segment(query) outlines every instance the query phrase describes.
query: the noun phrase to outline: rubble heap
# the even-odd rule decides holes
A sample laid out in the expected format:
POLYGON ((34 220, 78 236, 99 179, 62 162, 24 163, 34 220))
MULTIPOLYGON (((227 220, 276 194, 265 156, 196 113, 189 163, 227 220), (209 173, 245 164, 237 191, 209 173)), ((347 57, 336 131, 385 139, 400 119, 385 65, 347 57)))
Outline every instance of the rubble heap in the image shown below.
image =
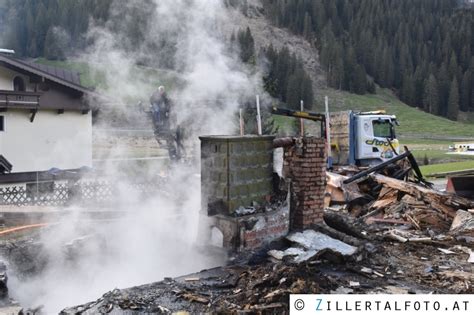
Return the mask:
POLYGON ((474 207, 474 201, 454 194, 435 190, 422 184, 409 181, 403 181, 379 174, 373 174, 357 184, 352 183, 347 186, 340 180, 348 177, 329 173, 332 189, 340 189, 339 193, 347 197, 347 209, 351 215, 368 224, 375 224, 392 227, 383 233, 388 237, 403 242, 408 240, 400 234, 407 235, 407 230, 411 230, 413 235, 423 235, 423 237, 410 237, 412 241, 422 241, 426 242, 450 238, 463 239, 469 242, 474 242, 474 235, 472 211, 474 207), (406 232, 400 232, 400 228, 406 232))

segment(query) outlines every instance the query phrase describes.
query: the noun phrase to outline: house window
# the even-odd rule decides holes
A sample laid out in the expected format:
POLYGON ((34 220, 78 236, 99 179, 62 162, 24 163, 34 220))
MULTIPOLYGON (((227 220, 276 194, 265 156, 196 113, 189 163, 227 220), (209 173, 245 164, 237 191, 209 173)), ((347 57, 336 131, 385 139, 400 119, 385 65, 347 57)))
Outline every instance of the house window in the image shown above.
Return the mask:
POLYGON ((4 118, 4 116, 0 116, 0 132, 1 132, 5 131, 4 118))
POLYGON ((25 91, 25 83, 22 77, 16 76, 13 81, 14 91, 25 91))

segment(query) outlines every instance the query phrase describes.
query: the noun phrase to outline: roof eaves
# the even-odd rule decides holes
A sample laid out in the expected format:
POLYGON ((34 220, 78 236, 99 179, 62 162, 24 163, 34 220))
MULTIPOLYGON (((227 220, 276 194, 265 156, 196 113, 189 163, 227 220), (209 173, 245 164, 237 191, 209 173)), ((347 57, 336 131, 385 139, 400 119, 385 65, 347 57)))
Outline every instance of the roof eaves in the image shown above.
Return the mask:
MULTIPOLYGON (((30 72, 48 79, 73 89, 85 93, 92 93, 93 91, 79 84, 67 81, 58 76, 59 75, 54 75, 48 72, 48 70, 43 70, 43 64, 39 67, 33 66, 21 61, 17 59, 12 59, 0 54, 0 60, 5 62, 9 64, 23 69, 30 72)), ((53 67, 56 73, 58 68, 53 67)))

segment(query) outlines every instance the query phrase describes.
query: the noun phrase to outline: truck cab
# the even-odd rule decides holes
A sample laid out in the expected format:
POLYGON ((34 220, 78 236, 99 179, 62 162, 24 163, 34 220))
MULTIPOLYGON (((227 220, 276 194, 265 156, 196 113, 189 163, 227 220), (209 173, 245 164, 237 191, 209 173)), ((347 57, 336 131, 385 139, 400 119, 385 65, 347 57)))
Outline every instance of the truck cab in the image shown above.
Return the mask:
POLYGON ((355 162, 359 165, 371 165, 378 164, 394 157, 399 153, 399 142, 396 137, 395 130, 395 126, 397 123, 395 115, 388 115, 381 113, 353 113, 353 123, 355 124, 354 137, 353 141, 355 145, 355 162))
POLYGON ((343 111, 330 113, 330 129, 331 149, 332 163, 338 165, 355 165, 366 166, 378 164, 392 158, 399 153, 399 143, 396 137, 395 126, 398 124, 395 115, 386 115, 384 111, 368 112, 343 111))

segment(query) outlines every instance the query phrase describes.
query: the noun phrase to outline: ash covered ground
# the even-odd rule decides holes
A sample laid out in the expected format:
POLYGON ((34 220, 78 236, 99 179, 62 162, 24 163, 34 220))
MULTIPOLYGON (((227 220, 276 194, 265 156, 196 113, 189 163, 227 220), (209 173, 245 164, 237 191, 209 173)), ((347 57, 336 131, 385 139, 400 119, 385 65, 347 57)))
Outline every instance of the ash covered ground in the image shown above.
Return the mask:
POLYGON ((445 243, 444 246, 452 247, 454 254, 449 256, 433 247, 425 244, 401 244, 375 240, 361 244, 356 255, 346 259, 330 251, 299 264, 289 261, 276 261, 265 254, 267 250, 288 248, 291 244, 284 240, 280 240, 258 251, 235 257, 228 266, 215 268, 176 278, 167 278, 162 281, 132 288, 111 290, 95 301, 62 310, 62 314, 93 314, 100 313, 129 314, 148 313, 159 314, 182 311, 187 311, 191 313, 216 312, 287 313, 288 309, 289 294, 304 293, 382 293, 397 294, 420 293, 473 293, 473 281, 472 264, 467 261, 469 256, 453 244, 445 243))

